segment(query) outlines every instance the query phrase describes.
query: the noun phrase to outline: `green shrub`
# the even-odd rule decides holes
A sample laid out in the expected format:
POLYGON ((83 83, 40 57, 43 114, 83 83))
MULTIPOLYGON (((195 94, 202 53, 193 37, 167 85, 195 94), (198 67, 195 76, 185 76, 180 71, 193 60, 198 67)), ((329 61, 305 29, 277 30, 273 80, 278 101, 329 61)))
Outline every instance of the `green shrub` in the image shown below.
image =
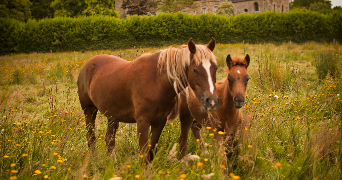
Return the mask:
POLYGON ((132 16, 125 19, 118 19, 114 17, 106 16, 78 17, 80 18, 57 17, 52 19, 33 20, 23 23, 15 20, 0 18, 1 28, 0 40, 1 38, 0 54, 4 54, 20 52, 25 52, 74 51, 126 48, 136 46, 158 46, 175 43, 184 45, 191 36, 197 43, 207 43, 213 36, 220 43, 235 43, 243 41, 253 43, 273 42, 278 43, 291 41, 300 43, 308 41, 331 42, 334 38, 340 42, 342 39, 342 14, 339 10, 333 13, 325 14, 309 11, 292 11, 287 13, 268 12, 255 14, 244 14, 233 17, 209 14, 195 15, 191 15, 183 13, 175 13, 173 14, 163 13, 157 16, 132 16))

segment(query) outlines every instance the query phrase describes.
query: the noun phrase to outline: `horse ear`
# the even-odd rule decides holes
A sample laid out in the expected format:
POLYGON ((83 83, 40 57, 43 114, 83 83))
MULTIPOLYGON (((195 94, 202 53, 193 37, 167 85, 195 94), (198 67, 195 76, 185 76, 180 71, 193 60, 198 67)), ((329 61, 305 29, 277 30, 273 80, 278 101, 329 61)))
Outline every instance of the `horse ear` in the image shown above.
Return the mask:
POLYGON ((248 54, 247 53, 245 59, 247 63, 247 67, 248 67, 250 62, 250 58, 248 54))
POLYGON ((226 57, 226 63, 229 69, 230 67, 231 69, 232 61, 230 54, 226 57))
POLYGON ((213 37, 212 38, 207 47, 209 49, 212 51, 214 50, 216 41, 215 40, 213 37))
POLYGON ((196 48, 195 44, 192 39, 191 37, 188 42, 188 47, 191 53, 194 54, 196 53, 196 48))

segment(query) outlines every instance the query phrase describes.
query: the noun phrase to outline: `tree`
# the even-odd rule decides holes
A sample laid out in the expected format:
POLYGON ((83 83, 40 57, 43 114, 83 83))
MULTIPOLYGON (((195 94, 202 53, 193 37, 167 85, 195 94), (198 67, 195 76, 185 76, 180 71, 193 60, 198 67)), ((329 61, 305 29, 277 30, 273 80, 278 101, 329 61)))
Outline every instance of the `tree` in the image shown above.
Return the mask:
POLYGON ((147 15, 149 11, 149 1, 147 0, 124 0, 122 6, 123 9, 127 9, 127 12, 125 12, 129 15, 136 15, 134 14, 141 15, 147 15))
POLYGON ((31 0, 32 4, 31 9, 31 14, 33 18, 38 19, 42 19, 48 17, 48 18, 52 18, 54 15, 54 11, 52 7, 50 6, 53 0, 31 0))
POLYGON ((55 17, 60 16, 64 16, 71 17, 80 16, 82 13, 87 7, 85 0, 55 0, 51 3, 51 7, 55 10, 54 15, 55 17))
POLYGON ((195 8, 197 7, 193 0, 162 0, 164 1, 160 1, 158 5, 158 9, 162 10, 162 12, 166 12, 170 13, 179 12, 184 9, 188 7, 191 8, 195 8))
POLYGON ((55 10, 54 16, 64 16, 73 17, 82 16, 101 15, 109 15, 113 16, 118 17, 118 14, 116 10, 115 12, 115 0, 55 0, 51 3, 51 7, 55 10))
POLYGON ((330 1, 320 0, 293 0, 290 4, 290 6, 291 8, 296 7, 307 7, 305 8, 309 9, 311 4, 319 2, 323 3, 327 3, 330 4, 330 8, 331 7, 331 3, 330 1))
POLYGON ((28 0, 1 0, 0 3, 0 17, 11 18, 13 18, 22 21, 28 20, 31 16, 30 6, 33 4, 28 0))
POLYGON ((82 14, 87 16, 94 15, 108 15, 118 17, 118 13, 119 12, 115 11, 115 0, 85 0, 87 5, 87 7, 82 13, 82 14))
POLYGON ((316 3, 312 3, 309 8, 310 10, 314 11, 318 11, 327 9, 331 9, 331 5, 327 3, 317 2, 316 3))
POLYGON ((235 12, 235 8, 232 2, 230 1, 226 1, 224 2, 217 8, 216 13, 217 14, 221 15, 234 16, 235 12))

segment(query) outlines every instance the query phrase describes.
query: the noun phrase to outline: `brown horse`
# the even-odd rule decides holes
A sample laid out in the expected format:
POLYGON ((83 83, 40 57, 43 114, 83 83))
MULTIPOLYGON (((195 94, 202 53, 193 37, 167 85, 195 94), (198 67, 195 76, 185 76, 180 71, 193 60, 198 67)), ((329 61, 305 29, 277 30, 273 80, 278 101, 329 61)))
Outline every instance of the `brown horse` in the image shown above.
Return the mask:
POLYGON ((218 105, 218 99, 215 88, 217 64, 215 56, 212 52, 215 47, 215 39, 210 40, 209 46, 197 45, 190 39, 187 46, 180 46, 180 48, 170 48, 156 52, 157 53, 142 56, 133 61, 129 62, 117 57, 109 55, 99 55, 92 58, 85 63, 81 70, 77 81, 79 98, 84 113, 87 126, 87 135, 88 145, 92 150, 95 146, 95 131, 94 133, 96 114, 99 109, 108 119, 108 126, 105 138, 108 152, 112 154, 115 144, 115 134, 119 126, 119 122, 132 123, 137 123, 137 132, 139 136, 139 147, 143 156, 146 152, 147 159, 153 159, 153 150, 165 125, 168 115, 171 111, 174 105, 174 99, 177 93, 190 85, 200 99, 204 108, 213 109, 218 105), (149 126, 153 135, 147 147, 149 126))
POLYGON ((220 103, 215 110, 210 113, 202 110, 199 100, 195 96, 195 91, 190 87, 178 95, 178 103, 170 114, 168 118, 169 121, 174 119, 178 113, 181 124, 181 133, 179 141, 180 144, 181 156, 184 157, 187 150, 187 141, 190 127, 196 139, 200 139, 201 141, 200 132, 202 125, 208 125, 217 130, 213 138, 217 139, 224 133, 227 138, 227 146, 231 145, 233 139, 234 139, 237 128, 239 125, 242 117, 240 108, 244 105, 244 98, 248 80, 250 79, 247 71, 250 61, 248 53, 245 57, 246 58, 236 57, 231 58, 228 54, 226 61, 228 68, 228 77, 215 84, 220 103))

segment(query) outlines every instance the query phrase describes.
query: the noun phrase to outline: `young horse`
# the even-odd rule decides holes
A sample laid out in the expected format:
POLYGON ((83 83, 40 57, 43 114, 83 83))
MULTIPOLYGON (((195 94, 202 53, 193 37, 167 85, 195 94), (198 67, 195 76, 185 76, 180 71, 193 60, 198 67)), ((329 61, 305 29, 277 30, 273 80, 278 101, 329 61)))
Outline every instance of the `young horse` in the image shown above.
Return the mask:
POLYGON ((248 53, 245 58, 235 57, 231 58, 230 55, 227 56, 226 61, 228 68, 228 77, 217 83, 216 86, 217 94, 220 100, 220 104, 217 106, 216 110, 209 114, 208 112, 201 109, 199 100, 194 96, 195 92, 193 91, 192 87, 188 87, 185 91, 189 91, 187 93, 183 91, 178 97, 178 108, 177 103, 167 120, 173 120, 179 113, 179 117, 181 124, 181 133, 179 141, 180 143, 181 156, 184 157, 187 150, 187 142, 189 130, 191 128, 196 139, 201 139, 200 135, 200 131, 202 124, 207 123, 217 131, 213 138, 218 139, 220 135, 217 133, 220 131, 225 132, 227 139, 227 145, 230 146, 235 136, 235 133, 242 117, 240 109, 244 104, 244 98, 248 80, 250 79, 247 71, 250 61, 248 53))
POLYGON ((171 111, 174 105, 174 99, 177 93, 181 91, 189 85, 195 90, 195 94, 201 98, 202 106, 213 109, 218 105, 218 99, 215 88, 217 64, 213 52, 215 45, 215 39, 210 40, 209 46, 197 45, 190 39, 187 46, 182 46, 179 48, 170 48, 148 55, 144 55, 135 60, 130 62, 114 56, 108 55, 99 55, 92 58, 85 63, 81 70, 77 81, 79 98, 84 113, 87 126, 87 135, 88 145, 92 150, 95 146, 95 131, 94 133, 96 114, 99 109, 108 119, 108 126, 106 134, 106 141, 107 149, 110 154, 113 150, 115 145, 115 134, 119 126, 119 122, 132 123, 137 123, 137 132, 139 136, 139 145, 142 155, 146 154, 148 159, 153 159, 152 152, 166 123, 167 116, 171 111), (148 137, 148 133, 150 125, 152 136, 149 144, 147 147, 148 137))

